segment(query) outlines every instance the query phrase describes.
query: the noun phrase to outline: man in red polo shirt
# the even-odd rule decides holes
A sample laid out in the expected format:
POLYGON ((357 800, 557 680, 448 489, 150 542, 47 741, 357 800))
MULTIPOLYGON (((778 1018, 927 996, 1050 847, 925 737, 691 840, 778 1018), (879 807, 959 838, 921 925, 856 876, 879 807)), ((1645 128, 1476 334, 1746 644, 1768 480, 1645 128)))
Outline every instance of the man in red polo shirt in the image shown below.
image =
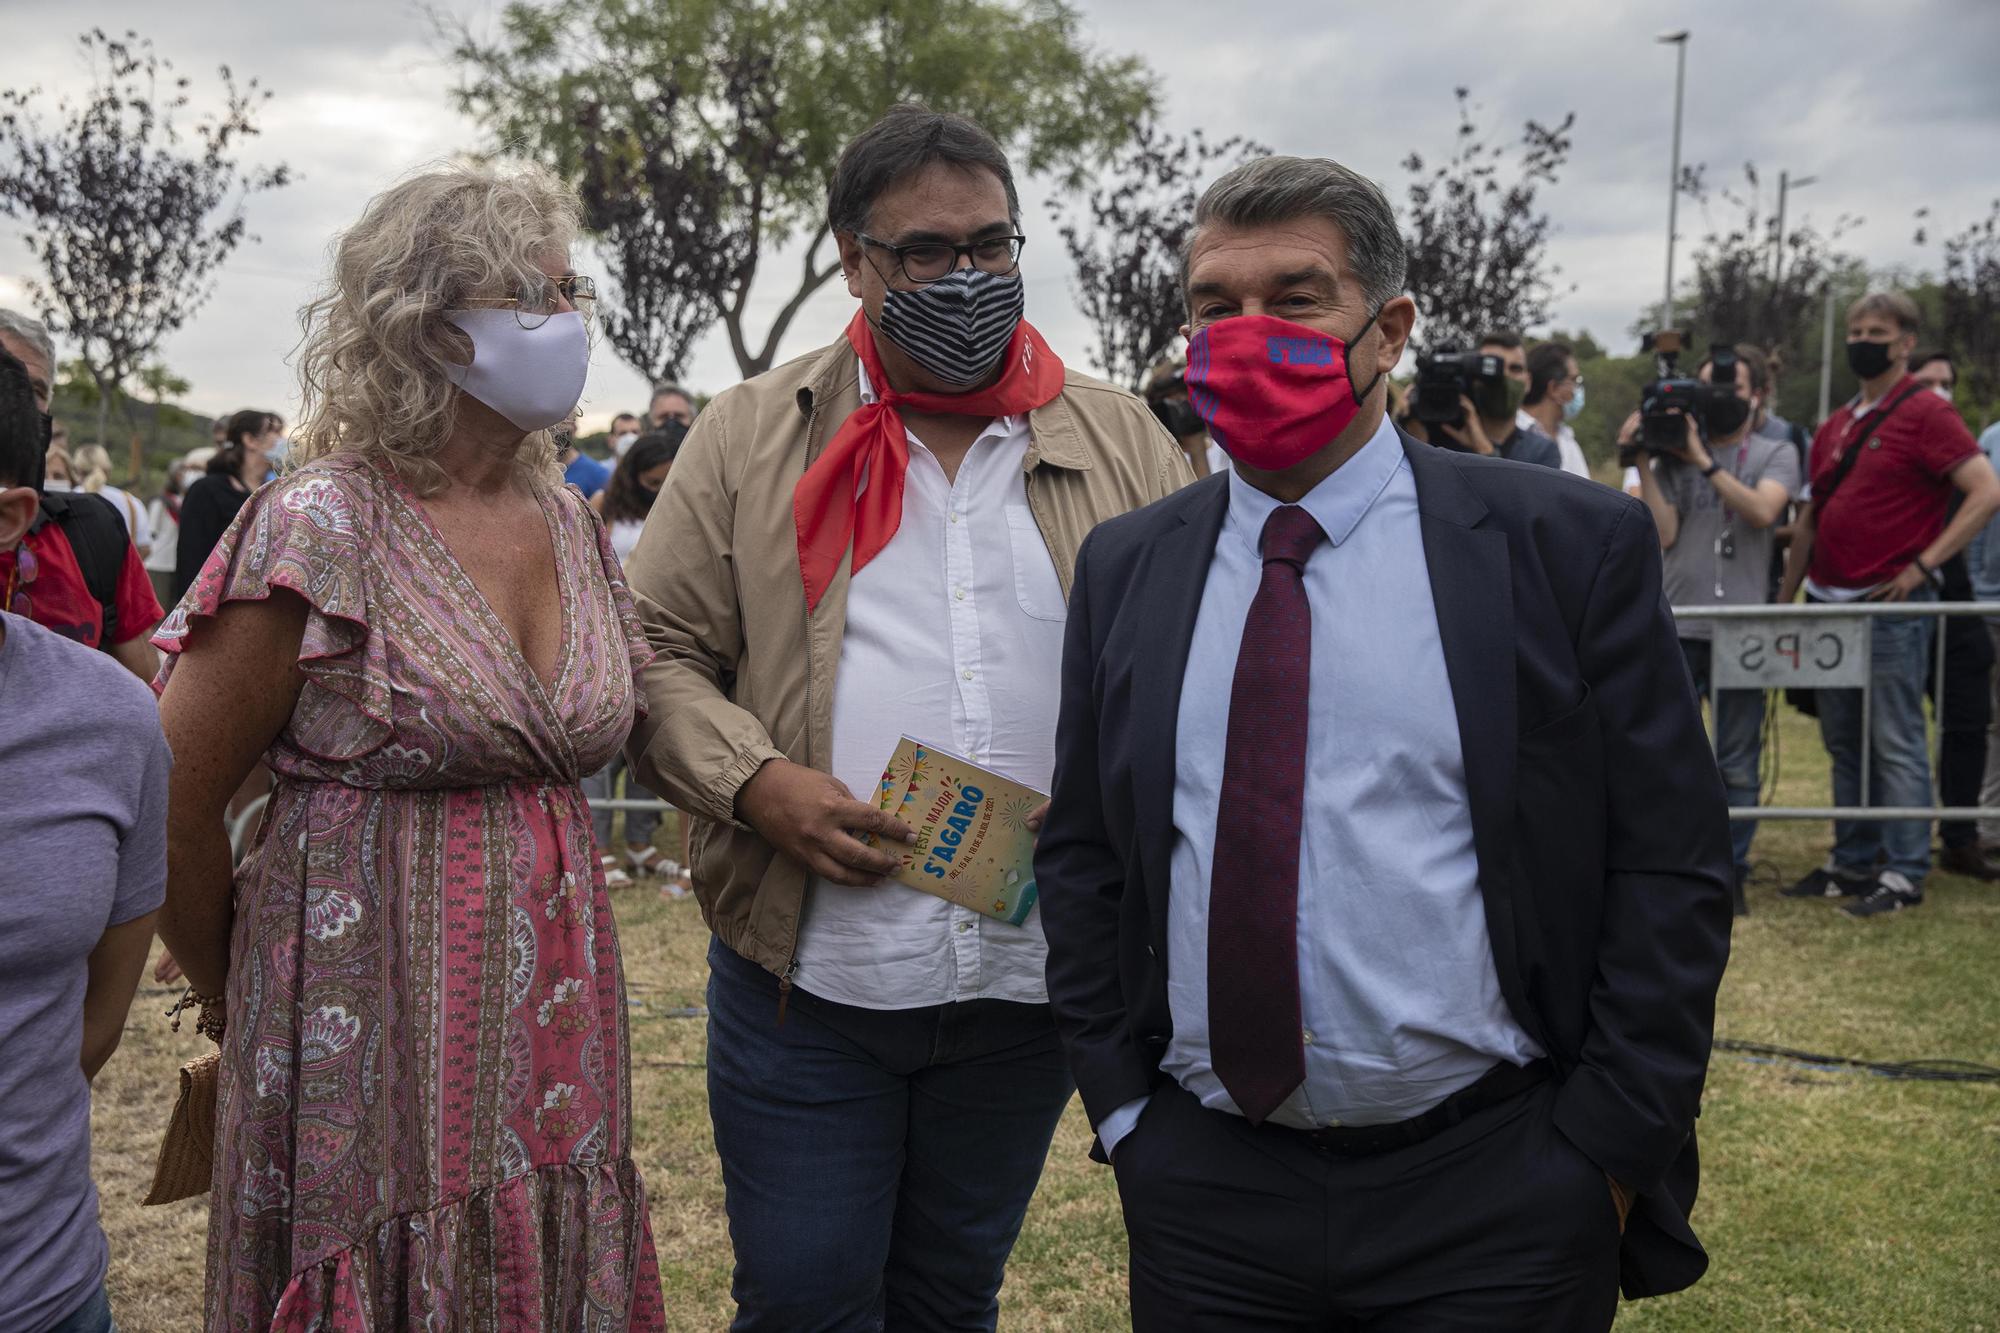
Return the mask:
MULTIPOLYGON (((119 517, 102 498, 80 493, 49 497, 17 550, 0 554, 0 588, 6 608, 85 646, 102 649, 144 680, 151 681, 159 660, 149 638, 163 614, 142 563, 119 517), (91 558, 105 562, 108 598, 102 602, 91 589, 72 537, 87 530, 97 535, 91 558), (52 511, 58 505, 81 512, 60 518, 52 511)), ((53 341, 39 320, 0 308, 0 348, 24 363, 40 411, 46 415, 51 405, 55 359, 53 341)))
MULTIPOLYGON (((1935 601, 1939 566, 1959 552, 2000 508, 2000 480, 1951 406, 1906 372, 1921 322, 1916 304, 1899 292, 1865 295, 1848 310, 1847 360, 1861 382, 1859 395, 1828 418, 1812 441, 1809 469, 1812 504, 1788 568, 1782 600, 1789 601, 1802 573, 1809 601, 1935 601), (1956 513, 1947 520, 1954 489, 1964 495, 1956 513)), ((1930 806, 1931 786, 1923 697, 1934 621, 1916 616, 1872 620, 1869 805, 1880 807, 1930 806)), ((1919 904, 1930 863, 1929 822, 1918 820, 1836 821, 1833 858, 1785 892, 1791 897, 1854 897, 1846 912, 1866 918, 1919 904)), ((1832 760, 1835 804, 1861 805, 1862 699, 1859 690, 1820 690, 1816 694, 1823 739, 1832 760)))

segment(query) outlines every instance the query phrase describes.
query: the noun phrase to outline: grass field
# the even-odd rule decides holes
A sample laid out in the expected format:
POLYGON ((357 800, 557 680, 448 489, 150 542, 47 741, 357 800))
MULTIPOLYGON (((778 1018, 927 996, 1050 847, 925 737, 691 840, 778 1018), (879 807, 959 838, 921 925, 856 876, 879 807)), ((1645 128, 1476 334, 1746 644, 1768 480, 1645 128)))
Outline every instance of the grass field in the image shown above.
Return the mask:
MULTIPOLYGON (((1622 1307, 1621 1330, 2000 1330, 2000 1085, 1903 1081, 1715 1056, 1701 1123, 1704 1180, 1694 1220, 1714 1260, 1707 1278, 1687 1293, 1622 1307)), ((1822 858, 1827 834, 1821 825, 1770 825, 1760 832, 1756 856, 1770 866, 1752 892, 1753 915, 1739 922, 1717 1023, 1720 1036, 1878 1060, 1954 1057, 2000 1066, 2000 888, 1934 875, 1922 908, 1869 923, 1848 920, 1829 904, 1780 901, 1773 892, 1822 858)), ((653 1224, 673 1329, 714 1330, 727 1325, 730 1256, 701 1074, 703 1023, 669 1014, 703 1002, 705 933, 693 901, 665 902, 644 888, 617 898, 631 994, 637 1152, 653 1199, 653 1224)), ((198 1049, 190 1031, 172 1035, 160 1015, 171 996, 148 983, 136 1000, 126 1042, 96 1084, 95 1165, 112 1252, 110 1285, 115 1315, 126 1333, 167 1333, 198 1327, 206 1200, 140 1209, 180 1061, 198 1049)), ((1124 1329, 1124 1237, 1111 1175, 1087 1161, 1088 1125, 1074 1104, 1061 1127, 1003 1291, 1003 1330, 1124 1329)), ((1784 713, 1782 801, 1823 797, 1825 761, 1809 723, 1784 713)))

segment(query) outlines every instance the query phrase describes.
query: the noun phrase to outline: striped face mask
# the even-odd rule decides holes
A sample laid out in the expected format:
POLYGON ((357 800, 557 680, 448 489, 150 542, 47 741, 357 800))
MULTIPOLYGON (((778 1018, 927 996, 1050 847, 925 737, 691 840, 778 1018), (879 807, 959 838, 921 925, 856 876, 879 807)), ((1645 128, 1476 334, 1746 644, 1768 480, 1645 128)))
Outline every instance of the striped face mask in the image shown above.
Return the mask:
POLYGON ((967 267, 915 290, 888 289, 879 320, 879 330, 936 381, 957 388, 969 388, 989 376, 1007 349, 1025 310, 1025 291, 1018 273, 1001 275, 967 267))

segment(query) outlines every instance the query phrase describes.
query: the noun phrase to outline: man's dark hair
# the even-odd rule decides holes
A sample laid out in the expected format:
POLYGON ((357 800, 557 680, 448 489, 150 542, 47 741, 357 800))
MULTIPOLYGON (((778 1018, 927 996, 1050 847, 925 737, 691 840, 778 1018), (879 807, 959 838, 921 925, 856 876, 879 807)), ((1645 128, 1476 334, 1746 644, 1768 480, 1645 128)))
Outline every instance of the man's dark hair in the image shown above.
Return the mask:
POLYGON ((1504 328, 1494 328, 1482 334, 1477 343, 1477 347, 1498 346, 1511 350, 1520 348, 1525 344, 1520 332, 1504 328))
POLYGON ((978 124, 962 116, 934 111, 920 103, 907 102, 896 105, 843 149, 829 187, 827 214, 831 231, 853 233, 867 229, 874 204, 885 191, 912 174, 938 162, 968 170, 985 169, 998 177, 1005 191, 1010 222, 1019 223, 1019 200, 1008 161, 998 141, 978 124))
POLYGON ((1557 342, 1548 342, 1539 345, 1528 353, 1527 366, 1530 377, 1530 385, 1523 399, 1524 405, 1537 404, 1545 398, 1552 385, 1566 377, 1570 363, 1574 357, 1573 349, 1569 345, 1557 342))
POLYGON ((0 347, 0 487, 33 485, 41 474, 40 459, 44 446, 42 418, 26 364, 0 347))
POLYGON ((1955 363, 1949 352, 1940 349, 1920 353, 1912 358, 1908 367, 1909 372, 1913 374, 1927 365, 1941 361, 1953 366, 1955 372, 1955 363))

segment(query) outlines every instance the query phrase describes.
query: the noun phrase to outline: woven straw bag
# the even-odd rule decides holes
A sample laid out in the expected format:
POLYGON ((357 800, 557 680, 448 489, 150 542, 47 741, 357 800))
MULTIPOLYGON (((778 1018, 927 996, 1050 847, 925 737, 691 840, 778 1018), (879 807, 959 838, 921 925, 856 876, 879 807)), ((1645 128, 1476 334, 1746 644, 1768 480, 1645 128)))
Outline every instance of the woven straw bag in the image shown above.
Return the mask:
POLYGON ((214 1051, 183 1064, 179 1072, 179 1093, 161 1146, 150 1192, 142 1202, 146 1205, 162 1205, 208 1192, 213 1170, 213 1144, 216 1130, 220 1052, 214 1051))

